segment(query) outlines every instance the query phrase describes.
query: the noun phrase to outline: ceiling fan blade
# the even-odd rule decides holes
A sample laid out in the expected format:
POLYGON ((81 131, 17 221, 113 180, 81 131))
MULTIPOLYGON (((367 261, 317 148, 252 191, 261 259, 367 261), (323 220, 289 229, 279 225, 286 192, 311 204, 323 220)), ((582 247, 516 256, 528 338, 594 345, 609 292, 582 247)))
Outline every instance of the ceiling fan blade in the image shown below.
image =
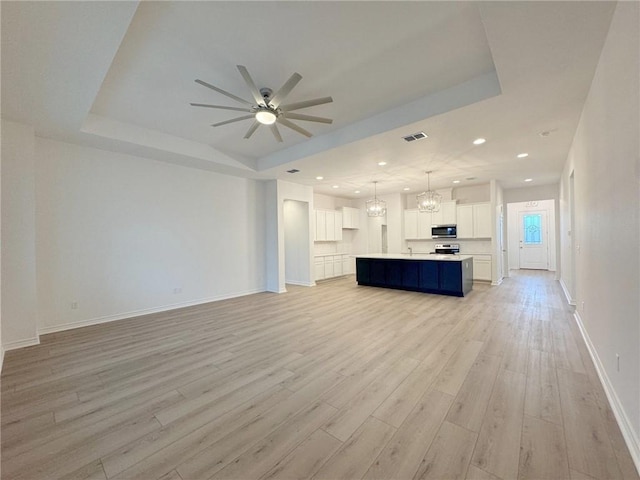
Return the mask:
POLYGON ((282 136, 281 135, 278 129, 276 124, 275 123, 270 125, 270 128, 274 136, 279 143, 283 142, 282 136))
POLYGON ((251 136, 257 129, 260 125, 260 121, 259 123, 256 119, 247 132, 244 137, 246 139, 250 138, 251 136))
POLYGON ((294 73, 285 83, 271 98, 269 102, 276 109, 284 99, 303 77, 299 73, 294 73))
POLYGON ((332 123, 332 119, 321 117, 301 114, 290 112, 282 112, 281 115, 289 119, 308 121, 315 122, 330 124, 332 123))
POLYGON ((309 107, 324 104, 333 102, 332 97, 323 97, 316 99, 310 100, 293 103, 280 106, 281 111, 291 111, 309 107))
POLYGON ((282 116, 278 117, 277 122, 308 137, 312 137, 312 134, 303 128, 293 123, 282 116))
POLYGON ((249 102, 226 91, 221 89, 201 80, 197 79, 196 78, 195 82, 211 89, 226 96, 235 100, 241 103, 247 104, 252 106, 253 105, 249 102))
POLYGON ((255 100, 258 105, 265 105, 265 101, 260 92, 253 81, 248 71, 245 67, 241 65, 237 65, 237 67, 244 79, 251 93, 255 100))
POLYGON ((252 112, 252 110, 248 108, 231 107, 225 106, 207 104, 195 103, 190 103, 191 106, 212 108, 228 110, 244 112, 252 112))
POLYGON ((253 115, 248 115, 246 116, 238 117, 236 118, 221 122, 214 124, 210 125, 216 127, 235 122, 247 119, 254 118, 256 117, 253 115))

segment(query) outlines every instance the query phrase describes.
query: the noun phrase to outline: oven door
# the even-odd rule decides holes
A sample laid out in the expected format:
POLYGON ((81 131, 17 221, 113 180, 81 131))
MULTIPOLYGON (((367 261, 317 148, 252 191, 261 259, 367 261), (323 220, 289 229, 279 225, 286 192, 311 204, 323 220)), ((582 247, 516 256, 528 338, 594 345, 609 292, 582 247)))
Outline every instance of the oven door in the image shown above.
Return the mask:
POLYGON ((431 231, 433 239, 440 238, 457 238, 457 225, 433 225, 431 231))

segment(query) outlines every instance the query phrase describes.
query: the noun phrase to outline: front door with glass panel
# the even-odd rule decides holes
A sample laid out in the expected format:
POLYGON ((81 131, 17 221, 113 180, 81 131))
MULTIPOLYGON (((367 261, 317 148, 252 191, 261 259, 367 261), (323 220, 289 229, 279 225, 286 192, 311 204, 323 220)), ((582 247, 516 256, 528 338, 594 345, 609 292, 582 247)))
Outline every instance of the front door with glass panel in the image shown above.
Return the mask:
POLYGON ((520 247, 519 268, 524 269, 548 269, 547 221, 546 211, 528 211, 519 213, 520 227, 520 247))

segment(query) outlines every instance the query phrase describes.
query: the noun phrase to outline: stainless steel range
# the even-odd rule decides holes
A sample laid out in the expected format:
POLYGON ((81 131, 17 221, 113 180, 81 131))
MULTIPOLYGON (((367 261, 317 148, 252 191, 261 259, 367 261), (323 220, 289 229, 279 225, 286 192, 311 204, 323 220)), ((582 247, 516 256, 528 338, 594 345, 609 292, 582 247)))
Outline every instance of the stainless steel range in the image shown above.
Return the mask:
POLYGON ((429 253, 434 254, 458 254, 460 250, 460 248, 459 244, 435 244, 435 251, 429 253))

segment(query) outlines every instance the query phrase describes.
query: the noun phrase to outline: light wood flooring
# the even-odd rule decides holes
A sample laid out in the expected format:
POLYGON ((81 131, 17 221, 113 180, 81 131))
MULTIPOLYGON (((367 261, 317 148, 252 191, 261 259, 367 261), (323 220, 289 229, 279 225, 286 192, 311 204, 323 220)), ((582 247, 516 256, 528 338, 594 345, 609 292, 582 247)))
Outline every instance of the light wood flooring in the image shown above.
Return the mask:
POLYGON ((2 376, 2 478, 16 480, 59 479, 347 479, 638 479, 635 469, 573 318, 551 273, 528 272, 506 279, 499 288, 476 284, 467 298, 457 298, 357 286, 353 276, 325 282, 313 288, 290 286, 288 294, 259 294, 43 336, 41 345, 7 353, 2 376))

